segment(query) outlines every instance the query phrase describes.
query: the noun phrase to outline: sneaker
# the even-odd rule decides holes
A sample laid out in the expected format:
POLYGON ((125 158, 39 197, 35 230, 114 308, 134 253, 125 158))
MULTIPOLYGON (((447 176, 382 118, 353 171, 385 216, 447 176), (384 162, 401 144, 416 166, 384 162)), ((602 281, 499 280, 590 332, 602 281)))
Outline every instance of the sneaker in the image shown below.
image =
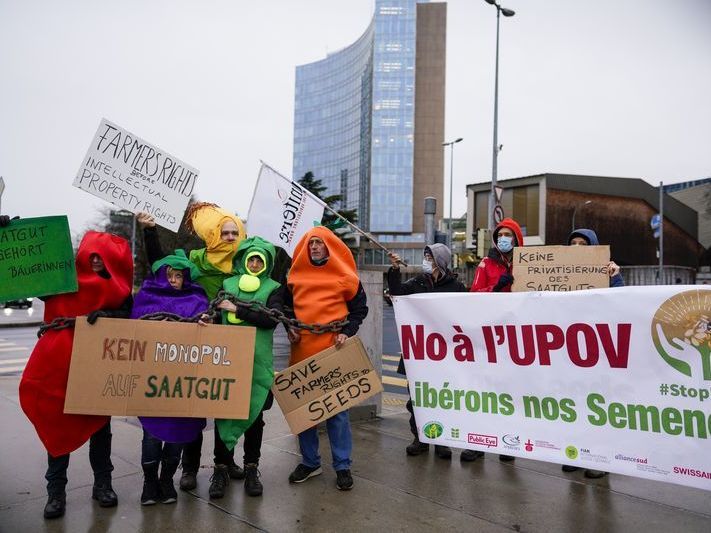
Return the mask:
POLYGON ((429 451, 429 444, 420 442, 416 436, 412 443, 406 447, 406 451, 407 455, 412 456, 416 456, 429 451))
POLYGON ((344 491, 351 490, 353 486, 353 480, 349 468, 344 470, 340 470, 336 472, 337 476, 336 484, 338 489, 344 491))
POLYGON ((515 460, 515 456, 505 455, 499 455, 499 460, 503 462, 511 462, 515 460))
POLYGON ((312 477, 319 475, 323 472, 321 466, 316 467, 312 468, 307 466, 303 464, 299 464, 295 469, 289 476, 289 483, 301 483, 312 477))
POLYGON ((469 462, 474 461, 484 456, 484 452, 477 450, 466 449, 461 452, 460 456, 460 460, 464 462, 469 462))
POLYGON ((591 479, 598 479, 608 475, 608 472, 603 471, 586 469, 584 473, 584 477, 591 479))
POLYGON ((61 517, 65 514, 66 500, 66 496, 64 492, 48 495, 48 500, 45 506, 43 515, 45 519, 52 519, 61 517))
POLYGON ((230 479, 239 480, 245 479, 245 470, 241 467, 235 464, 233 464, 227 466, 230 479))
POLYGON ((263 492, 263 486, 259 478, 260 474, 257 464, 245 464, 244 470, 243 470, 245 478, 244 488, 246 493, 251 497, 261 496, 263 492))
POLYGON ((445 459, 451 459, 452 453, 450 448, 446 446, 435 445, 435 454, 438 458, 445 459))
POLYGON ((218 499, 223 497, 225 493, 225 490, 230 480, 227 466, 223 465, 215 465, 213 473, 210 479, 209 495, 210 499, 218 499))
POLYGON ((113 490, 110 483, 103 483, 99 485, 94 485, 92 491, 92 498, 99 502, 100 507, 115 507, 118 502, 117 495, 113 490))
POLYGON ((184 491, 189 491, 195 489, 197 485, 196 476, 196 472, 188 471, 183 470, 179 484, 179 488, 184 491))
POLYGON ((567 473, 574 472, 580 469, 576 466, 567 465, 562 465, 562 471, 567 473))
POLYGON ((141 495, 141 505, 152 505, 156 504, 159 500, 160 494, 160 490, 159 483, 157 479, 145 479, 144 481, 142 494, 141 495))
POLYGON ((160 499, 161 503, 166 504, 175 503, 177 500, 177 495, 172 478, 161 478, 159 482, 160 492, 160 499))

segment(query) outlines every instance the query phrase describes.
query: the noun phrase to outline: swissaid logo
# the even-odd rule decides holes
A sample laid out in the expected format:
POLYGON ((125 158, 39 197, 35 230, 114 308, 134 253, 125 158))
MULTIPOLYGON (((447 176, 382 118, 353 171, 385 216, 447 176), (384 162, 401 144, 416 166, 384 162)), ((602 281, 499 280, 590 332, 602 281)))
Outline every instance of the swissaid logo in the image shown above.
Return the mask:
POLYGON ((704 471, 696 469, 685 467, 678 466, 674 466, 672 471, 676 474, 679 474, 687 476, 700 478, 707 479, 711 480, 711 472, 704 471))
POLYGON ((678 293, 665 301, 657 310, 652 320, 651 329, 652 340, 657 351, 667 364, 685 376, 711 381, 711 290, 696 289, 678 293))

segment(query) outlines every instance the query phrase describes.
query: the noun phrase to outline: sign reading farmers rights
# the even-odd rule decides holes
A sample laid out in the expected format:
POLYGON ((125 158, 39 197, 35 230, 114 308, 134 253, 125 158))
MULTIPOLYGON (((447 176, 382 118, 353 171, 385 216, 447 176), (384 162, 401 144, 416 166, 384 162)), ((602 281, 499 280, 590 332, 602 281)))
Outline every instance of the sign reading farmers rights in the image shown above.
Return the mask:
POLYGON ((286 419, 293 434, 298 434, 337 414, 358 404, 383 390, 382 384, 370 361, 359 338, 351 336, 341 348, 332 347, 319 353, 276 374, 272 391, 286 419))
POLYGON ((13 220, 9 226, 0 229, 0 301, 11 300, 34 296, 43 296, 76 291, 78 286, 67 216, 44 217, 13 220))
POLYGON ((255 329, 250 327, 237 328, 219 325, 201 326, 197 324, 100 318, 93 327, 87 323, 85 317, 77 317, 64 413, 75 414, 118 415, 243 419, 248 417, 251 392, 255 329))
POLYGON ((607 273, 607 268, 610 258, 609 246, 552 246, 518 247, 514 248, 512 261, 514 282, 512 288, 512 292, 543 291, 568 291, 609 287, 609 277, 607 273))
POLYGON ((423 294, 394 298, 394 308, 420 439, 429 443, 480 450, 629 475, 711 490, 711 327, 711 289, 675 285, 555 292, 452 294, 423 294))
POLYGON ((173 231, 177 232, 197 179, 198 171, 175 157, 103 118, 72 185, 134 213, 146 212, 153 216, 158 224, 173 231))

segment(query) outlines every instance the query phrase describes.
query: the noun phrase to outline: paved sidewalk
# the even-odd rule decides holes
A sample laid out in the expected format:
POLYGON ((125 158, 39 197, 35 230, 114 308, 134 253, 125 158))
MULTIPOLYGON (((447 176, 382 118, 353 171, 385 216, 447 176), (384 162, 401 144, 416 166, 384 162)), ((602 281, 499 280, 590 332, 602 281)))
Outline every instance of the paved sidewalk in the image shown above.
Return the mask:
POLYGON ((0 473, 0 531, 96 532, 245 531, 339 531, 432 531, 645 532, 711 532, 711 492, 616 475, 597 480, 586 480, 580 472, 565 475, 557 465, 521 459, 503 465, 494 454, 473 463, 460 463, 456 450, 451 461, 436 459, 433 454, 408 458, 403 451, 410 440, 403 396, 386 395, 380 420, 353 424, 355 489, 347 493, 336 490, 326 435, 322 435, 323 474, 299 485, 289 485, 287 476, 299 460, 298 447, 277 406, 267 413, 261 470, 265 491, 262 498, 247 498, 241 483, 233 481, 224 500, 209 501, 208 492, 213 432, 206 431, 197 491, 180 494, 176 505, 139 506, 142 479, 140 464, 141 429, 134 418, 113 418, 114 487, 119 496, 119 507, 104 510, 90 499, 92 478, 86 445, 71 456, 66 517, 48 522, 41 517, 46 498, 43 479, 47 455, 17 402, 18 377, 4 377, 0 379, 0 473))

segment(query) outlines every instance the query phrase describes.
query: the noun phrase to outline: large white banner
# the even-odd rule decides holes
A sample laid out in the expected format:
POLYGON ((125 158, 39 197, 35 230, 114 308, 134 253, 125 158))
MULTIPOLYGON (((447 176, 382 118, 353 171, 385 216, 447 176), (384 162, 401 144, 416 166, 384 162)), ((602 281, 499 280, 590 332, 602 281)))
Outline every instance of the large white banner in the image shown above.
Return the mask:
POLYGON ((196 182, 198 171, 175 157, 106 119, 102 119, 92 142, 72 184, 121 208, 135 213, 144 212, 151 214, 159 225, 177 232, 196 182))
POLYGON ((563 292, 426 294, 392 298, 420 438, 425 442, 505 454, 658 480, 711 490, 711 290, 692 286, 654 286, 563 292))
POLYGON ((281 247, 291 256, 298 241, 312 227, 314 222, 320 222, 322 218, 325 204, 303 187, 283 176, 267 165, 262 164, 249 212, 247 222, 247 230, 249 235, 258 235, 281 247))

